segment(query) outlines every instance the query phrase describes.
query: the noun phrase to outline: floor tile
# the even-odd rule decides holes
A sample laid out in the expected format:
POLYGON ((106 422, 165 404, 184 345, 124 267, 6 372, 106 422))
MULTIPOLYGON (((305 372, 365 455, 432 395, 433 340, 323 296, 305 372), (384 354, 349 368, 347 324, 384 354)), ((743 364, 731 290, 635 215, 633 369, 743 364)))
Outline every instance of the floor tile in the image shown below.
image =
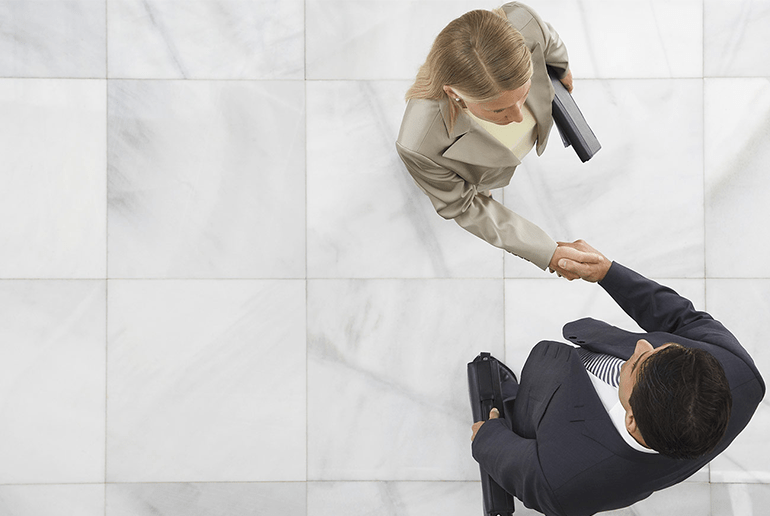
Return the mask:
POLYGON ((304 88, 302 82, 110 81, 109 116, 109 270, 111 278, 245 278, 304 277, 305 212, 304 207, 304 88))
POLYGON ((2 0, 0 4, 0 18, 3 22, 3 29, 0 35, 0 77, 36 77, 105 78, 106 62, 105 15, 105 0, 32 1, 2 0))
POLYGON ((417 516, 427 514, 439 514, 447 516, 456 516, 483 513, 480 482, 320 482, 308 483, 308 513, 317 516, 389 516, 395 514, 406 516, 417 516))
MULTIPOLYGON (((104 482, 105 382, 105 286, 103 281, 86 280, 70 281, 6 281, 0 282, 0 303, 4 320, 0 327, 0 348, 3 358, 0 362, 0 418, 3 422, 0 429, 0 484, 104 482)), ((28 491, 19 492, 20 500, 26 499, 28 491)))
POLYGON ((187 0, 183 3, 161 0, 108 0, 109 76, 113 78, 188 79, 302 79, 304 75, 304 21, 303 2, 298 0, 187 0))
POLYGON ((105 275, 106 247, 105 114, 105 81, 90 80, 9 79, 0 81, 0 154, 3 158, 2 173, 3 188, 0 192, 0 240, 4 249, 13 251, 0 254, 0 278, 99 278, 105 275))
POLYGON ((756 59, 757 53, 767 48, 767 33, 770 28, 770 2, 763 0, 734 1, 728 0, 704 0, 704 74, 708 77, 753 77, 770 75, 770 66, 765 59, 756 59))
POLYGON ((284 483, 267 482, 263 483, 232 483, 192 484, 188 483, 170 484, 112 484, 107 486, 107 503, 106 516, 244 516, 249 515, 272 516, 306 516, 306 487, 304 482, 284 483))
POLYGON ((109 282, 109 312, 107 478, 113 482, 305 481, 306 462, 304 281, 138 281, 126 280, 109 282))
POLYGON ((498 356, 502 354, 502 284, 491 280, 312 280, 308 287, 308 480, 475 480, 479 472, 470 454, 471 417, 467 387, 467 365, 480 351, 489 351, 498 356))
POLYGON ((435 37, 451 20, 471 10, 485 7, 470 0, 364 0, 308 0, 306 32, 307 44, 307 79, 316 80, 344 79, 373 80, 392 79, 413 80, 418 68, 424 61, 435 37))
POLYGON ((770 188, 770 179, 766 173, 766 165, 770 157, 770 93, 767 79, 710 79, 705 82, 705 132, 706 244, 706 268, 708 277, 767 277, 767 273, 757 267, 755 257, 770 252, 770 243, 760 236, 766 232, 766 221, 770 216, 770 205, 767 201, 767 193, 770 188))
POLYGON ((103 516, 105 504, 105 487, 101 484, 85 484, 83 485, 6 485, 0 486, 0 514, 18 516, 103 516))
POLYGON ((712 515, 727 516, 759 516, 765 513, 770 501, 770 487, 766 484, 712 484, 711 488, 712 508, 712 515))

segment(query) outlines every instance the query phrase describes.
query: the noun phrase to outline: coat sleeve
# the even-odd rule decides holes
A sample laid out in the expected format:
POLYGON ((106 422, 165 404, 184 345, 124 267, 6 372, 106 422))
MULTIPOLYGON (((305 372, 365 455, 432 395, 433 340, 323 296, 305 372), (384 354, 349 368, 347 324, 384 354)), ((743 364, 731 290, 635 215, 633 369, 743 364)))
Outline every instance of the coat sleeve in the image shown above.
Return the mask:
POLYGON ((526 507, 537 510, 551 516, 560 516, 565 514, 555 497, 551 488, 546 479, 539 461, 536 440, 522 437, 512 431, 504 419, 493 419, 485 422, 480 428, 472 444, 472 453, 474 458, 480 465, 501 487, 521 500, 526 507))
POLYGON ((495 246, 530 261, 542 269, 546 269, 557 246, 556 242, 539 227, 485 195, 477 193, 476 185, 470 184, 457 174, 437 164, 428 158, 397 143, 397 150, 408 171, 422 190, 427 194, 437 212, 446 219, 453 219, 464 229, 495 246))
POLYGON ((632 317, 646 332, 654 332, 658 331, 675 334, 693 340, 708 343, 725 349, 737 356, 751 368, 760 382, 764 393, 764 383, 750 355, 740 344, 733 334, 706 312, 697 311, 689 300, 679 295, 672 289, 647 278, 617 263, 613 262, 604 279, 599 283, 627 314, 632 317))

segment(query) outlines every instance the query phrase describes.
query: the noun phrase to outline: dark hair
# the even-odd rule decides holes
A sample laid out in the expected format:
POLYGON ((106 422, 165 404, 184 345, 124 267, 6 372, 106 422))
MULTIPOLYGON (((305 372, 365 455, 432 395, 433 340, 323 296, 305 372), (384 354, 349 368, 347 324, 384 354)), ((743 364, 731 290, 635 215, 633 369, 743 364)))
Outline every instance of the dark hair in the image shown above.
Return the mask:
POLYGON ((629 402, 639 430, 647 445, 662 454, 676 459, 693 459, 709 453, 718 445, 726 431, 731 411, 732 399, 729 385, 722 367, 715 357, 704 350, 674 344, 651 355, 641 366, 629 402))

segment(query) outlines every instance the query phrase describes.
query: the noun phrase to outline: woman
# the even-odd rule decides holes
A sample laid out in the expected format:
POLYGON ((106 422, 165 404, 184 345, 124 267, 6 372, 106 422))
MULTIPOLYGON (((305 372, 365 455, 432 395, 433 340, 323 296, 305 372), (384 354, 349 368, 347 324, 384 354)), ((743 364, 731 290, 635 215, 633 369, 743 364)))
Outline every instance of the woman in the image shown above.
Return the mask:
POLYGON ((557 33, 530 8, 514 1, 494 11, 472 11, 451 22, 438 36, 414 83, 405 96, 408 102, 396 145, 398 153, 417 184, 428 196, 439 214, 446 219, 453 219, 463 228, 494 245, 532 262, 542 269, 550 268, 571 279, 575 276, 557 267, 559 257, 578 259, 569 248, 562 248, 541 229, 491 198, 489 190, 507 185, 521 160, 535 144, 538 156, 544 151, 552 125, 551 106, 554 93, 545 65, 555 67, 561 74, 561 82, 572 91, 572 76, 569 70, 567 52, 557 33))

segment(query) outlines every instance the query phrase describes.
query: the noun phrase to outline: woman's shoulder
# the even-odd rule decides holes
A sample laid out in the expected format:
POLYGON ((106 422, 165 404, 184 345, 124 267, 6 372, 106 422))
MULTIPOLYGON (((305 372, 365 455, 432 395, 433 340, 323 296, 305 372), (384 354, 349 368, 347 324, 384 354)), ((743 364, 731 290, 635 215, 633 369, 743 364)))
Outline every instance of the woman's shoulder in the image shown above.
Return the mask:
POLYGON ((426 140, 433 140, 442 138, 448 138, 447 130, 442 113, 440 101, 429 99, 410 99, 407 104, 397 141, 401 147, 414 151, 419 152, 426 140))
POLYGON ((506 14, 511 25, 519 31, 528 40, 533 40, 543 43, 545 38, 544 28, 545 23, 535 10, 529 6, 520 2, 511 2, 505 4, 501 7, 506 14))

